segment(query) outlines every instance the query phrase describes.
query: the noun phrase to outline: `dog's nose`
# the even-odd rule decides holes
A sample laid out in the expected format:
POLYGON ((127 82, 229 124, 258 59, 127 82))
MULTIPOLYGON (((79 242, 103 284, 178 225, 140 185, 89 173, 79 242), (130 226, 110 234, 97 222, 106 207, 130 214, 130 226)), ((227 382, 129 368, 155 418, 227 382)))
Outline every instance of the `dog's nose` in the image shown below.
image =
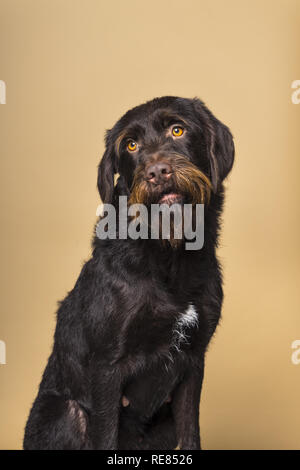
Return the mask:
POLYGON ((146 171, 146 179, 150 182, 156 184, 160 183, 161 182, 165 182, 170 176, 172 171, 171 167, 168 163, 164 162, 157 162, 157 163, 150 165, 146 171))

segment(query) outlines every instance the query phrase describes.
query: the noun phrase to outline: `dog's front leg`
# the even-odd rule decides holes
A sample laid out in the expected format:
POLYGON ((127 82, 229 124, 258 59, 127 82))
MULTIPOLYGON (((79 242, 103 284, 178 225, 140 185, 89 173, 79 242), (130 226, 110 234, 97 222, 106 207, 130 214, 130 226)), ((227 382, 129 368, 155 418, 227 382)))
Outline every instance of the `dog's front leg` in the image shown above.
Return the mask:
POLYGON ((92 405, 91 428, 91 435, 94 449, 103 450, 114 450, 118 448, 119 410, 120 412, 121 392, 121 375, 116 367, 116 369, 105 368, 107 369, 98 370, 98 374, 93 374, 92 384, 92 405))
POLYGON ((177 439, 180 449, 193 450, 200 450, 199 414, 199 406, 203 375, 203 367, 193 370, 189 370, 186 376, 179 385, 174 394, 172 407, 176 430, 177 439))

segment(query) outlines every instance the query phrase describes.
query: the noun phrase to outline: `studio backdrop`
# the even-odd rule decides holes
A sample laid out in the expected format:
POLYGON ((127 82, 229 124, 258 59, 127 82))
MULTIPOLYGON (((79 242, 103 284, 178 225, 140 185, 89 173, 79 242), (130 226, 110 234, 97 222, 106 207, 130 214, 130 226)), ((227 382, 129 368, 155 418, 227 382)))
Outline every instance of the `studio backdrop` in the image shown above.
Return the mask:
POLYGON ((0 108, 1 194, 0 429, 0 449, 21 449, 25 423, 52 346, 57 304, 73 286, 83 263, 90 255, 90 246, 99 198, 96 188, 97 165, 104 149, 104 134, 127 109, 158 96, 169 95, 201 98, 219 119, 229 126, 235 138, 236 163, 228 181, 223 227, 218 254, 223 265, 225 298, 221 321, 207 353, 200 421, 203 449, 300 449, 300 307, 299 284, 300 120, 300 0, 154 0, 150 2, 139 0, 0 0, 0 108))

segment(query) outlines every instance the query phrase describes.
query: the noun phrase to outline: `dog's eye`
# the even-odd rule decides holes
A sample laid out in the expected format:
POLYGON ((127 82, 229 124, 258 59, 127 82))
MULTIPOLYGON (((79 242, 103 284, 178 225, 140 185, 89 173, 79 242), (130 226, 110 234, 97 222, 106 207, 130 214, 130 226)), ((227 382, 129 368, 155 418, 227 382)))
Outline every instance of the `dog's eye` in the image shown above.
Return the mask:
POLYGON ((178 126, 174 126, 172 129, 172 134, 174 137, 178 137, 182 136, 182 135, 184 131, 184 129, 182 127, 178 126))
POLYGON ((136 150, 137 148, 137 143, 134 141, 129 141, 127 144, 127 149, 132 152, 136 150))

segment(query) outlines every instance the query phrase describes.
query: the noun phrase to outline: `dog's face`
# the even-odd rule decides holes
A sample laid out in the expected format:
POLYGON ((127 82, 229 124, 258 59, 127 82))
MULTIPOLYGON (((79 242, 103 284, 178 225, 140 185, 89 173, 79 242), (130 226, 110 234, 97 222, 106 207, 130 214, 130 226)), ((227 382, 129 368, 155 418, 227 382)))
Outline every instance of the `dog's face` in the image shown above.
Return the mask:
POLYGON ((119 172, 119 194, 129 195, 129 202, 149 204, 154 203, 199 203, 208 202, 211 190, 217 194, 223 180, 232 168, 234 157, 234 146, 232 137, 228 128, 215 118, 200 100, 174 97, 162 97, 153 100, 132 109, 125 114, 106 135, 106 149, 99 166, 98 187, 103 203, 112 203, 114 192, 114 175, 119 172))

